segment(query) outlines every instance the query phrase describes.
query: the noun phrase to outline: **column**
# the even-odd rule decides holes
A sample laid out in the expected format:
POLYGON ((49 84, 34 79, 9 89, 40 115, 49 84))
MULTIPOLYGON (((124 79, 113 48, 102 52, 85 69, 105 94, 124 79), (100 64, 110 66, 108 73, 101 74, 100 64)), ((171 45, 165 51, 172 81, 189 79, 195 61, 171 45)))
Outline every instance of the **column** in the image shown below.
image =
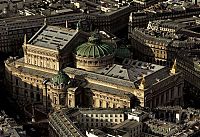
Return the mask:
POLYGON ((158 105, 159 107, 162 103, 162 97, 161 96, 163 95, 159 95, 159 101, 158 105))
POLYGON ((163 105, 166 105, 166 101, 167 103, 166 98, 166 90, 164 93, 163 105))
POLYGON ((73 93, 72 98, 72 107, 75 107, 75 98, 73 93))
POLYGON ((103 108, 106 108, 106 103, 107 103, 104 99, 103 101, 103 108))
POLYGON ((46 69, 47 67, 47 58, 45 56, 43 59, 43 64, 46 69))
POLYGON ((38 66, 42 67, 41 62, 41 58, 42 57, 38 56, 38 66))
POLYGON ((93 107, 97 108, 100 107, 100 103, 98 102, 101 101, 97 98, 94 98, 95 102, 93 107))

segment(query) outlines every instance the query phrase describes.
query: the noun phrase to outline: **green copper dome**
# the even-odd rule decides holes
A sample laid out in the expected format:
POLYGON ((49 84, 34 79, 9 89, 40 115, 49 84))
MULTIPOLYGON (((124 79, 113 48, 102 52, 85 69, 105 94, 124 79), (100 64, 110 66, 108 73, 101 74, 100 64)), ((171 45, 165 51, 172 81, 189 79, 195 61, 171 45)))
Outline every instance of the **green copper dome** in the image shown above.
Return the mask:
POLYGON ((129 58, 131 56, 131 52, 130 51, 127 47, 123 46, 124 47, 120 47, 116 49, 116 51, 115 56, 119 58, 129 58))
POLYGON ((52 79, 53 84, 58 85, 62 84, 66 84, 67 85, 70 79, 70 77, 62 71, 58 71, 58 75, 57 73, 52 79))
POLYGON ((96 58, 105 56, 113 54, 114 50, 114 48, 113 47, 106 44, 102 42, 99 34, 98 33, 94 33, 89 39, 88 42, 84 43, 76 48, 76 52, 75 50, 76 55, 84 57, 91 57, 96 58))

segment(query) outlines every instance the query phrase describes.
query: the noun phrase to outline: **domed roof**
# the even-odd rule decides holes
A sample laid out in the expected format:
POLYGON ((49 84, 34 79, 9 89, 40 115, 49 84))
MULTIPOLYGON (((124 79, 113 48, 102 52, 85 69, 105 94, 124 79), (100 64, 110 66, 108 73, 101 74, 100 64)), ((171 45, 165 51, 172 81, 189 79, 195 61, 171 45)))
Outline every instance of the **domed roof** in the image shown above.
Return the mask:
POLYGON ((58 71, 58 75, 57 73, 52 79, 53 84, 57 85, 64 84, 68 84, 68 83, 70 79, 70 77, 62 71, 58 71))
POLYGON ((113 54, 114 50, 114 48, 113 47, 102 42, 99 34, 98 33, 94 33, 91 37, 90 36, 88 42, 84 43, 76 48, 75 54, 79 56, 86 57, 91 57, 96 58, 105 56, 113 54))
POLYGON ((131 56, 131 52, 130 51, 127 47, 123 46, 116 49, 116 51, 115 56, 119 58, 129 58, 131 56))

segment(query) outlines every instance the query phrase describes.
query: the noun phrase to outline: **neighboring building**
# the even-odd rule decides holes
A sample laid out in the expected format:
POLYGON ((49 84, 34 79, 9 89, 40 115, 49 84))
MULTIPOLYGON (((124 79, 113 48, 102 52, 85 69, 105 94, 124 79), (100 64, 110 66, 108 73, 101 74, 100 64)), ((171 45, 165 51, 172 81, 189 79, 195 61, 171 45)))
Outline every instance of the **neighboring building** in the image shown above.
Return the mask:
POLYGON ((119 124, 119 123, 123 122, 125 118, 124 109, 81 109, 73 108, 71 109, 62 109, 49 115, 49 122, 50 126, 49 129, 50 133, 49 136, 51 137, 58 136, 62 136, 62 132, 64 136, 71 133, 73 137, 74 136, 73 132, 78 134, 81 135, 86 134, 83 132, 92 129, 100 128, 104 127, 108 127, 119 124), (65 121, 66 125, 61 123, 65 121), (62 125, 64 126, 62 127, 61 127, 58 125, 62 125), (66 129, 65 131, 62 129, 66 129), (70 124, 73 123, 72 125, 70 124), (68 121, 68 125, 67 123, 68 121), (73 126, 73 130, 72 128, 73 126))
POLYGON ((13 55, 18 55, 21 49, 21 45, 23 44, 23 40, 24 34, 27 34, 27 38, 30 38, 46 23, 50 25, 57 25, 64 26, 72 28, 76 28, 76 23, 81 22, 79 27, 85 31, 90 31, 96 29, 102 30, 106 30, 112 33, 117 33, 121 30, 127 28, 128 24, 129 13, 135 10, 130 4, 125 1, 119 2, 113 0, 110 4, 107 0, 105 4, 100 4, 95 2, 87 1, 83 1, 85 2, 79 1, 75 2, 71 1, 68 3, 63 4, 62 2, 53 3, 49 1, 25 1, 21 9, 18 7, 15 14, 11 15, 13 10, 7 11, 5 17, 0 20, 0 33, 1 37, 0 46, 0 52, 9 53, 13 55))
POLYGON ((200 13, 200 9, 199 5, 193 4, 192 2, 188 2, 183 0, 173 1, 169 0, 164 2, 158 2, 160 3, 151 6, 147 8, 140 11, 134 12, 131 13, 129 17, 129 23, 128 32, 130 36, 132 34, 135 27, 144 27, 146 28, 150 20, 151 21, 157 20, 176 19, 185 18, 193 16, 198 16, 200 13))
POLYGON ((184 109, 179 106, 171 107, 173 106, 168 106, 166 107, 159 107, 154 109, 152 114, 154 115, 154 119, 159 119, 159 120, 148 122, 149 128, 150 129, 147 128, 151 133, 154 132, 153 134, 159 136, 161 136, 161 134, 165 134, 165 136, 180 137, 184 136, 188 136, 195 137, 200 135, 199 129, 200 125, 199 121, 200 119, 200 110, 191 108, 184 109), (153 127, 151 124, 152 122, 156 123, 152 125, 154 125, 153 127), (160 121, 163 120, 165 121, 160 121), (157 128, 156 126, 157 124, 157 128))
POLYGON ((138 122, 134 120, 130 120, 128 119, 123 122, 117 125, 112 127, 108 127, 103 129, 91 129, 90 131, 86 131, 86 133, 87 137, 101 137, 105 136, 120 137, 134 137, 138 136, 138 137, 142 135, 142 131, 143 127, 142 129, 143 124, 142 122, 138 122))
POLYGON ((134 109, 90 109, 74 108, 68 109, 64 108, 53 113, 49 114, 49 125, 50 123, 49 129, 50 137, 60 137, 65 135, 69 135, 71 133, 78 133, 76 134, 71 134, 71 136, 80 135, 90 137, 102 137, 106 136, 117 137, 172 137, 170 136, 176 137, 189 136, 194 137, 200 135, 199 129, 200 127, 200 111, 191 108, 183 109, 180 107, 173 107, 169 106, 167 107, 160 107, 152 109, 152 111, 145 109, 138 108, 134 109), (167 121, 170 119, 177 119, 174 121, 167 121), (116 123, 115 119, 119 120, 116 123), (113 124, 107 124, 111 122, 113 124))
POLYGON ((81 114, 77 116, 77 120, 82 126, 82 128, 86 130, 87 129, 97 128, 104 127, 109 127, 120 123, 124 121, 125 119, 125 117, 123 109, 91 109, 80 109, 80 112, 81 114))
POLYGON ((8 118, 8 117, 3 110, 2 112, 1 110, 0 115, 0 136, 3 137, 26 137, 26 131, 24 131, 22 126, 19 126, 13 118, 8 118))
POLYGON ((183 72, 184 80, 185 80, 184 84, 184 88, 186 92, 185 93, 184 98, 186 98, 187 99, 186 106, 191 106, 195 108, 198 108, 198 106, 200 99, 200 85, 198 81, 200 80, 200 75, 199 70, 200 72, 200 67, 199 65, 200 59, 198 51, 198 49, 191 49, 186 51, 180 50, 177 55, 177 68, 183 72))
POLYGON ((49 116, 49 137, 61 137, 65 136, 76 137, 86 137, 80 130, 76 125, 76 123, 72 123, 74 122, 66 115, 68 114, 67 111, 64 111, 64 112, 61 110, 62 111, 54 112, 50 115, 49 116))
POLYGON ((131 2, 131 6, 132 4, 137 10, 135 11, 140 10, 141 10, 150 6, 154 4, 165 0, 132 0, 131 2))
POLYGON ((170 123, 162 121, 155 119, 151 119, 153 120, 149 120, 145 122, 144 123, 145 136, 146 136, 150 135, 148 136, 155 135, 157 137, 164 136, 168 136, 176 133, 177 131, 178 133, 178 128, 180 128, 180 126, 175 124, 176 123, 170 123))
POLYGON ((141 110, 133 109, 132 110, 132 111, 127 113, 128 117, 128 119, 132 119, 139 122, 145 121, 143 120, 146 119, 149 115, 149 114, 141 110))
POLYGON ((133 134, 137 134, 139 135, 142 130, 142 125, 141 121, 140 123, 134 120, 126 120, 127 118, 125 112, 130 111, 129 109, 79 109, 75 108, 73 109, 62 109, 49 115, 49 119, 50 127, 49 126, 50 137, 57 136, 61 136, 61 132, 63 131, 63 133, 64 133, 63 129, 69 129, 68 133, 69 132, 71 132, 75 129, 77 133, 81 133, 89 137, 93 135, 99 136, 105 134, 103 135, 109 134, 104 131, 110 132, 110 134, 116 134, 116 135, 120 134, 124 134, 123 137, 128 137, 130 133, 127 133, 127 131, 131 133, 132 131, 129 130, 134 130, 133 134), (59 125, 63 125, 64 126, 61 121, 66 121, 67 123, 67 120, 72 123, 75 123, 71 126, 74 126, 74 129, 67 127, 72 125, 69 124, 65 124, 65 127, 59 127, 59 125), (136 127, 134 128, 138 130, 135 130, 131 127, 136 127), (56 119, 60 119, 59 121, 56 119), (102 130, 105 129, 105 131, 102 130))
POLYGON ((198 49, 198 45, 200 44, 199 37, 200 37, 199 32, 198 32, 200 19, 197 17, 191 17, 189 18, 180 19, 174 20, 162 20, 150 21, 146 29, 140 28, 135 28, 133 29, 131 34, 129 34, 129 37, 131 41, 134 52, 134 55, 142 60, 149 62, 152 62, 157 64, 171 66, 179 53, 178 52, 178 51, 183 50, 187 51, 191 49, 198 49))
POLYGON ((188 86, 192 87, 197 90, 199 90, 200 88, 200 84, 198 82, 200 78, 200 72, 199 74, 200 69, 199 62, 200 62, 198 53, 196 49, 184 51, 182 49, 179 53, 178 51, 177 62, 177 68, 181 70, 183 72, 184 80, 189 84, 188 86))

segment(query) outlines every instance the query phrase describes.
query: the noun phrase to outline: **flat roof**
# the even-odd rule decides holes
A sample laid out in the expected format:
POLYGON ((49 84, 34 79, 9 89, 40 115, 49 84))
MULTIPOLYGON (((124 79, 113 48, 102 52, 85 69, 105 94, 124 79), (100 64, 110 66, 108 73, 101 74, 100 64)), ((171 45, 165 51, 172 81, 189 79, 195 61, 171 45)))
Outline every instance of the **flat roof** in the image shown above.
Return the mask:
POLYGON ((119 129, 125 130, 128 131, 126 130, 131 129, 141 124, 142 124, 142 123, 132 119, 128 119, 124 121, 117 125, 116 125, 110 129, 116 129, 114 130, 119 129))
POLYGON ((43 29, 38 31, 40 32, 36 33, 38 35, 33 36, 29 42, 30 42, 30 44, 42 47, 53 49, 59 49, 57 48, 63 49, 74 37, 78 32, 78 31, 72 29, 60 27, 58 26, 47 26, 43 29))
POLYGON ((137 60, 125 59, 122 64, 124 65, 121 65, 115 64, 110 67, 106 67, 102 69, 96 71, 96 73, 102 74, 103 75, 110 76, 116 78, 122 79, 130 81, 136 81, 142 78, 143 75, 146 76, 150 75, 161 69, 165 68, 166 67, 150 63, 139 61, 137 60))

